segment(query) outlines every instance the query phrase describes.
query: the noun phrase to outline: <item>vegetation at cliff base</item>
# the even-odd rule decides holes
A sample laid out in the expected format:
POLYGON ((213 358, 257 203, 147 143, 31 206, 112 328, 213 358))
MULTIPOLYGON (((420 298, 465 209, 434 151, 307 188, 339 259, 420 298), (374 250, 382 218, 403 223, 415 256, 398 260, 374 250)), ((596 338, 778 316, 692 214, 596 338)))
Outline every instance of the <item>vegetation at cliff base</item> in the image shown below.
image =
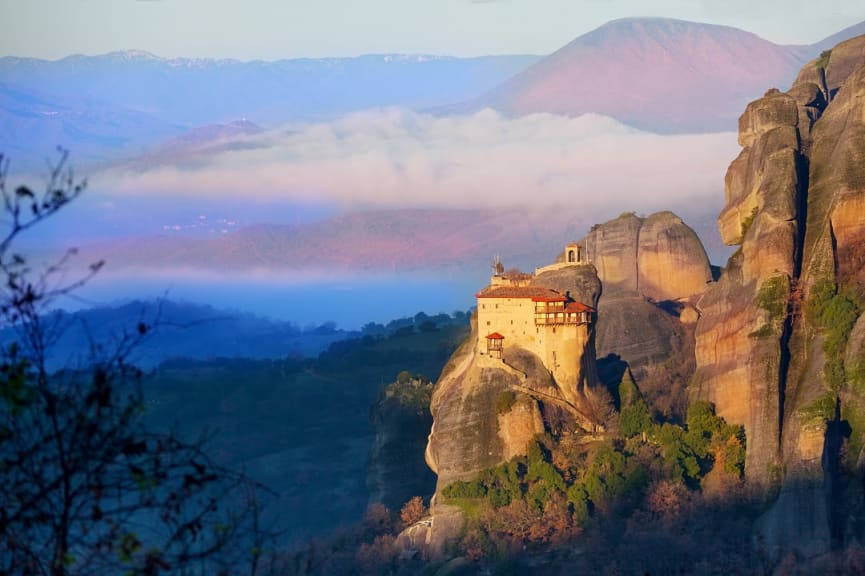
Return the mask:
POLYGON ((686 426, 656 421, 627 370, 619 386, 621 404, 619 436, 605 439, 588 436, 541 436, 529 446, 527 454, 486 470, 471 480, 456 481, 442 489, 446 501, 464 508, 468 522, 461 546, 467 557, 504 557, 522 547, 569 540, 603 519, 628 515, 646 506, 649 499, 658 497, 658 485, 679 494, 699 493, 704 478, 714 470, 736 482, 744 474, 745 440, 743 427, 729 425, 715 413, 714 406, 707 402, 695 402, 688 408, 686 426))

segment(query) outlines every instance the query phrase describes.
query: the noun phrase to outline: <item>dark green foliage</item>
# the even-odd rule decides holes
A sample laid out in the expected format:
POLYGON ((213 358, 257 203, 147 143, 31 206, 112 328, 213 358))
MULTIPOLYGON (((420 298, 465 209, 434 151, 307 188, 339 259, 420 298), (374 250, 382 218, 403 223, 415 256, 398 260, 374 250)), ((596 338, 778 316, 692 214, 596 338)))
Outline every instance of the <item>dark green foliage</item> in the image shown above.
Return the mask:
MULTIPOLYGON (((36 400, 36 391, 27 383, 32 376, 31 364, 27 359, 20 356, 18 344, 13 342, 8 349, 2 351, 0 355, 4 360, 0 366, 0 405, 5 406, 12 416, 17 418, 22 412, 36 400)), ((5 439, 8 432, 4 427, 0 432, 0 440, 5 439)))
POLYGON ((849 296, 837 293, 830 301, 823 312, 822 318, 825 329, 825 339, 823 343, 823 348, 826 355, 826 361, 825 368, 827 381, 831 389, 837 391, 841 389, 846 381, 843 361, 849 337, 860 311, 858 303, 849 296))
POLYGON ((716 416, 714 407, 711 403, 704 401, 696 401, 688 408, 687 417, 687 423, 688 429, 687 440, 692 449, 699 457, 704 458, 706 457, 710 443, 714 435, 720 432, 722 424, 721 419, 716 416))
POLYGON ((645 485, 647 478, 644 469, 634 460, 629 458, 623 451, 612 444, 606 443, 600 446, 596 452, 593 460, 582 481, 582 485, 590 501, 595 508, 601 506, 607 510, 614 504, 616 500, 636 493, 645 485))
POLYGON ((779 320, 785 315, 787 306, 787 301, 790 289, 789 280, 786 275, 781 275, 770 278, 761 284, 757 294, 757 303, 759 307, 767 311, 772 321, 779 320))
MULTIPOLYGON (((527 455, 483 472, 476 480, 456 482, 443 490, 444 497, 464 509, 468 522, 467 539, 475 544, 470 548, 480 550, 476 541, 483 536, 508 549, 516 543, 523 546, 602 527, 606 522, 647 506, 656 513, 669 503, 678 507, 696 497, 703 476, 716 465, 731 475, 741 477, 744 471, 745 451, 744 429, 740 426, 731 426, 715 414, 714 406, 707 402, 697 402, 688 409, 687 427, 666 423, 661 425, 654 423, 635 383, 628 375, 622 377, 619 393, 625 414, 631 408, 636 425, 624 424, 624 429, 634 434, 627 440, 598 441, 585 438, 573 443, 547 435, 541 437, 529 447, 527 455), (665 496, 658 496, 658 485, 678 486, 665 496), (659 454, 664 464, 654 465, 659 454)), ((673 518, 677 511, 667 513, 673 518)))
POLYGON ((666 469, 669 479, 694 486, 699 479, 701 472, 701 467, 697 459, 698 457, 693 448, 688 442, 685 430, 678 426, 666 423, 657 430, 655 437, 662 449, 666 469))
POLYGON ((575 520, 580 524, 587 522, 591 514, 588 494, 583 484, 574 484, 568 488, 567 493, 568 502, 571 504, 575 520))
POLYGON ((486 496, 487 491, 481 480, 473 481, 457 481, 449 485, 443 489, 442 494, 449 499, 471 499, 482 498, 486 496))
POLYGON ((704 401, 699 401, 692 404, 689 408, 687 418, 688 431, 685 441, 696 456, 700 459, 701 467, 705 470, 720 453, 726 471, 740 476, 744 471, 745 447, 744 427, 728 425, 724 419, 716 415, 714 405, 704 401))
POLYGON ((509 412, 517 401, 516 393, 510 390, 504 390, 496 397, 495 404, 495 410, 497 414, 505 414, 509 412))
POLYGON ((822 329, 824 334, 823 349, 826 355, 824 374, 831 391, 837 394, 844 388, 847 380, 844 367, 844 359, 849 336, 861 312, 862 306, 860 300, 855 294, 836 290, 834 283, 826 278, 815 283, 806 305, 806 313, 810 321, 822 329))
POLYGON ((630 371, 626 366, 619 382, 618 389, 618 395, 621 406, 625 406, 636 402, 642 398, 642 395, 633 378, 630 371))
POLYGON ((811 289, 805 308, 806 313, 809 320, 812 324, 821 325, 822 321, 823 313, 836 292, 835 285, 831 280, 824 278, 817 281, 811 289))
MULTIPOLYGON (((357 449, 357 439, 370 438, 370 408, 389 392, 380 388, 405 368, 411 376, 407 384, 389 390, 402 406, 428 413, 432 384, 419 373, 435 378, 456 346, 467 337, 469 326, 453 323, 431 333, 415 333, 399 338, 375 337, 341 341, 317 358, 287 358, 279 361, 263 360, 219 359, 208 361, 173 361, 159 366, 149 383, 148 396, 157 401, 148 406, 147 420, 160 428, 168 429, 177 420, 183 432, 193 433, 202 429, 227 431, 214 439, 214 446, 241 466, 272 453, 291 454, 283 466, 271 467, 258 478, 270 486, 293 486, 292 498, 279 500, 266 511, 278 518, 289 542, 320 535, 352 522, 366 505, 368 494, 363 480, 369 463, 367 451, 357 449), (304 478, 310 469, 316 471, 315 479, 297 483, 295 478, 304 478)), ((430 427, 423 429, 403 428, 405 435, 419 434, 425 439, 430 427)), ((425 493, 414 489, 408 496, 425 493)))
POLYGON ((629 438, 649 431, 652 425, 652 419, 650 411, 645 401, 641 400, 628 406, 623 406, 620 416, 620 431, 623 437, 629 438))
POLYGON ((550 455, 539 442, 533 442, 526 457, 519 457, 482 473, 477 480, 470 482, 458 481, 446 487, 443 491, 444 496, 451 499, 488 497, 492 505, 497 508, 509 504, 513 501, 525 498, 536 510, 541 511, 554 493, 564 494, 567 487, 561 474, 550 462, 550 455))
POLYGON ((629 370, 625 370, 618 391, 621 403, 620 422, 620 432, 623 437, 628 438, 644 433, 649 432, 653 424, 651 412, 632 377, 629 370))
POLYGON ((837 399, 834 394, 827 394, 818 398, 800 410, 803 416, 806 420, 813 420, 830 421, 835 418, 837 399))
POLYGON ((524 489, 524 479, 526 475, 526 464, 523 458, 512 460, 488 471, 484 474, 482 482, 486 489, 491 503, 496 508, 510 504, 511 501, 520 499, 523 495, 524 489))
POLYGON ((567 487, 561 475, 549 461, 549 455, 539 443, 534 442, 529 451, 526 478, 530 487, 527 498, 536 509, 540 511, 555 491, 564 493, 567 487))

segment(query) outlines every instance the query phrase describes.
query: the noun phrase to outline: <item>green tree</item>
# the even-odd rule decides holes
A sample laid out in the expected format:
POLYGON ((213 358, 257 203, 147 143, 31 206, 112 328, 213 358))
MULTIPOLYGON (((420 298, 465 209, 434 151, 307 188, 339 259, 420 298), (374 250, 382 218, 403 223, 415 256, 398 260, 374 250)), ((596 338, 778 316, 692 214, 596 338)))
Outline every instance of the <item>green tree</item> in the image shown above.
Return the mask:
POLYGON ((632 377, 629 370, 625 370, 618 391, 621 404, 620 421, 620 432, 624 437, 629 438, 650 430, 653 423, 651 412, 632 377))

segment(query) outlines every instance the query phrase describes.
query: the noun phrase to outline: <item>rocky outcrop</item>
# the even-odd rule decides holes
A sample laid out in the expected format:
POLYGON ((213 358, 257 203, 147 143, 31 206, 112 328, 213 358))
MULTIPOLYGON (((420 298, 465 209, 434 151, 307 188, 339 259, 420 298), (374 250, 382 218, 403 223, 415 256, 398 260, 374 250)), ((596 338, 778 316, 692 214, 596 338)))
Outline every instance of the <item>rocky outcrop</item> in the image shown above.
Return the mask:
POLYGON ((693 304, 712 280, 710 265, 702 244, 694 231, 672 212, 662 212, 642 218, 630 213, 595 227, 579 244, 587 248, 588 257, 597 268, 603 287, 598 305, 597 354, 604 362, 625 360, 650 404, 660 413, 670 415, 683 413, 685 400, 684 390, 693 370, 693 331, 697 316, 693 304))
POLYGON ((790 549, 801 558, 814 557, 863 538, 862 448, 865 431, 865 404, 859 382, 865 330, 861 316, 849 334, 841 333, 865 294, 865 36, 845 42, 804 67, 788 93, 773 90, 747 107, 739 122, 739 142, 744 148, 729 168, 725 182, 726 204, 718 220, 724 242, 739 246, 720 278, 697 303, 700 314, 696 331, 696 371, 692 384, 693 396, 715 402, 718 413, 732 423, 744 425, 747 437, 746 478, 760 494, 779 494, 755 528, 755 540, 773 558, 790 549), (819 311, 830 302, 845 314, 824 315, 819 311))
MULTIPOLYGON (((502 362, 480 354, 476 344, 478 327, 473 317, 471 335, 452 356, 435 386, 431 406, 434 421, 426 451, 427 462, 438 478, 437 485, 440 489, 456 480, 469 478, 516 455, 525 453, 529 440, 545 430, 538 406, 539 398, 559 402, 568 402, 539 357, 519 347, 506 348, 502 362), (494 408, 501 395, 511 392, 516 399, 506 411, 500 413, 494 408)), ((535 276, 530 284, 569 293, 572 298, 594 305, 600 292, 600 282, 592 266, 571 266, 535 276)), ((595 363, 594 338, 592 334, 583 350, 579 351, 585 370, 585 394, 576 407, 587 413, 592 412, 597 399, 591 394, 597 386, 595 363)))
POLYGON ((702 294, 712 277, 708 259, 704 248, 694 231, 672 212, 662 212, 651 215, 643 220, 637 245, 637 266, 638 292, 657 302, 686 300, 702 294))
MULTIPOLYGON (((459 509, 445 505, 440 496, 441 490, 455 481, 472 479, 480 472, 527 452, 531 441, 550 428, 549 413, 568 420, 568 427, 574 431, 597 424, 608 414, 610 401, 597 379, 593 329, 589 327, 590 335, 583 349, 576 351, 580 359, 582 384, 575 402, 560 389, 549 368, 532 352, 518 346, 506 347, 500 360, 478 350, 477 316, 472 319, 472 333, 451 357, 435 386, 431 402, 433 422, 425 453, 427 463, 437 476, 436 493, 432 503, 433 520, 427 546, 431 554, 441 549, 443 541, 456 536, 461 526, 459 509)), ((560 268, 534 276, 530 285, 552 289, 594 306, 600 291, 600 283, 593 266, 577 265, 560 268)))
POLYGON ((429 497, 435 488, 435 477, 426 465, 423 455, 426 443, 426 437, 432 423, 432 417, 429 411, 429 399, 433 384, 420 378, 408 378, 401 375, 401 379, 387 387, 378 401, 371 409, 370 417, 375 433, 368 466, 367 481, 370 502, 380 502, 392 510, 398 510, 413 496, 429 497))
POLYGON ((594 264, 602 283, 604 296, 620 293, 639 294, 656 302, 671 301, 686 301, 704 293, 707 285, 712 279, 710 265, 704 248, 696 233, 672 212, 660 212, 644 218, 639 217, 632 213, 625 213, 613 220, 593 227, 591 231, 580 243, 586 250, 590 262, 594 264))
POLYGON ((730 260, 722 278, 698 303, 701 319, 697 323, 695 352, 697 367, 693 387, 697 396, 715 403, 719 414, 730 422, 744 425, 749 439, 746 472, 752 481, 767 484, 773 467, 778 465, 780 389, 783 385, 779 377, 783 362, 784 317, 790 282, 797 268, 797 256, 801 230, 799 211, 807 180, 806 161, 801 154, 798 129, 799 115, 797 101, 788 94, 773 92, 748 105, 739 122, 739 143, 745 147, 730 167, 725 180, 726 204, 718 220, 722 238, 729 245, 741 244, 741 249, 730 260))

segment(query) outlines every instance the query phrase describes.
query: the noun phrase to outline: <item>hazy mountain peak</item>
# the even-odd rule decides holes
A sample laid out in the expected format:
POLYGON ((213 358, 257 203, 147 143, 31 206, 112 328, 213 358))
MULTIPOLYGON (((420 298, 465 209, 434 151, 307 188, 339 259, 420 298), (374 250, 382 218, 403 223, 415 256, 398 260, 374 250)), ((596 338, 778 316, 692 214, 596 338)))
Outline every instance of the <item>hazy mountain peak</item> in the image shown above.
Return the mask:
POLYGON ((626 18, 609 22, 579 37, 502 85, 480 103, 479 107, 490 106, 509 114, 520 115, 543 112, 574 116, 590 113, 604 114, 638 128, 661 132, 697 132, 725 130, 734 125, 743 105, 763 93, 766 85, 786 86, 793 78, 803 59, 797 51, 771 43, 752 33, 730 27, 664 18, 626 18))
POLYGON ((122 59, 133 60, 160 60, 161 58, 150 52, 145 50, 135 49, 128 50, 115 52, 109 54, 122 59))

